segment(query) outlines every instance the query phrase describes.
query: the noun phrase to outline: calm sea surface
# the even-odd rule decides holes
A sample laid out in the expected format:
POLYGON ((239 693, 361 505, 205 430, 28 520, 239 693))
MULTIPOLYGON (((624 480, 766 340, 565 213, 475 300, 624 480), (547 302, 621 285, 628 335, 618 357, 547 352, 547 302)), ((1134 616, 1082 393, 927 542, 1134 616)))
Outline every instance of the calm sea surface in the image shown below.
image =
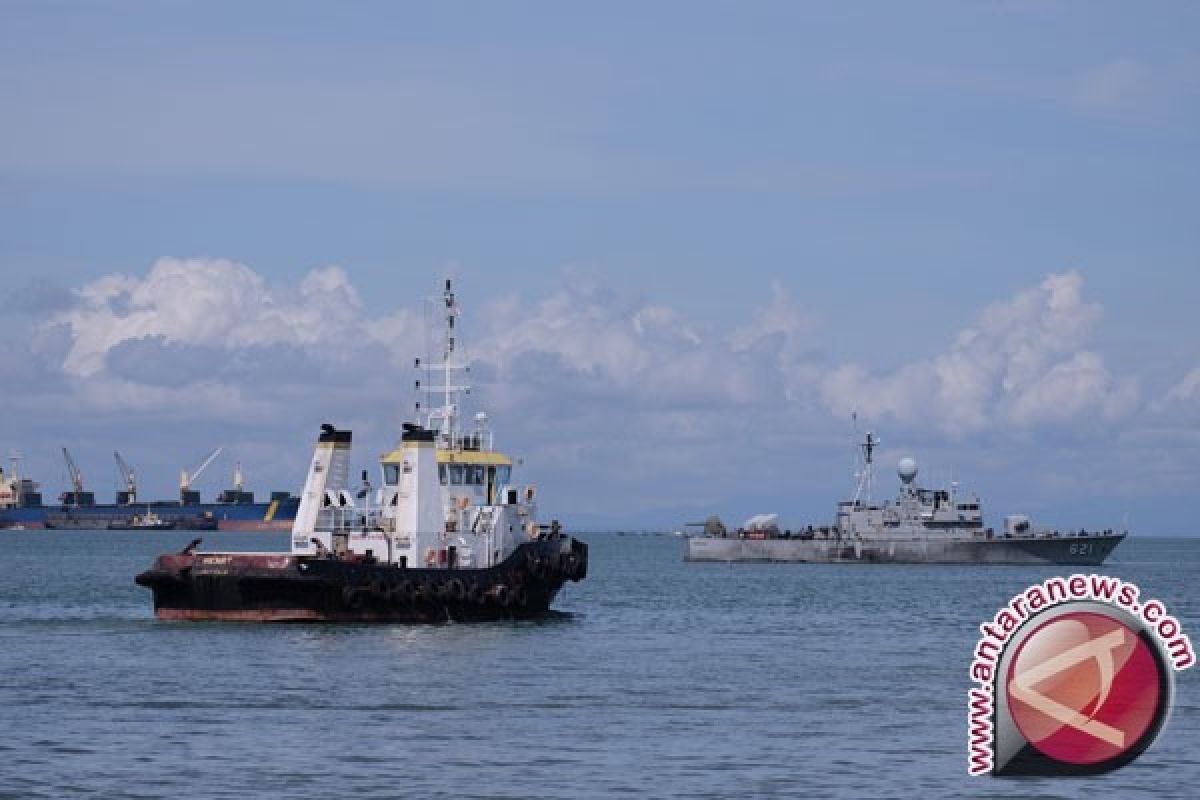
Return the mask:
MULTIPOLYGON (((590 578, 565 589, 556 606, 564 613, 540 622, 428 627, 163 623, 152 617, 150 594, 132 581, 157 553, 182 547, 193 533, 0 532, 0 797, 356 797, 799 796, 822 797, 1037 796, 1200 797, 1200 667, 1178 675, 1174 714, 1158 742, 1134 764, 1108 776, 1063 781, 970 779, 965 775, 966 673, 978 628, 1014 591, 1061 572, 1053 568, 684 564, 679 538, 592 534, 590 578)), ((1102 572, 1137 582, 1183 621, 1185 631, 1200 642, 1200 540, 1134 539, 1124 542, 1102 572)), ((287 535, 207 534, 206 549, 283 549, 287 535)))

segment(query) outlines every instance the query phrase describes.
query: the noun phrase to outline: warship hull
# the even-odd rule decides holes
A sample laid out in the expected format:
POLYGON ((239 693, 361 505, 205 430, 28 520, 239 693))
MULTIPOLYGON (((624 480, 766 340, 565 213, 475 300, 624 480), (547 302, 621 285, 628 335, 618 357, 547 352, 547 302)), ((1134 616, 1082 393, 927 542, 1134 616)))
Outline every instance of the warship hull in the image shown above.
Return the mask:
POLYGON ((685 560, 699 562, 885 563, 914 564, 1074 565, 1099 567, 1124 538, 1124 533, 1110 535, 1012 538, 972 538, 954 539, 931 537, 899 539, 877 538, 817 538, 813 539, 781 538, 764 539, 697 537, 686 540, 685 560))
POLYGON ((408 568, 395 565, 278 553, 202 553, 159 556, 152 568, 138 575, 135 582, 152 590, 155 614, 159 619, 276 622, 444 623, 524 618, 545 614, 564 582, 583 580, 587 570, 587 544, 563 536, 524 543, 500 564, 487 568, 408 568))

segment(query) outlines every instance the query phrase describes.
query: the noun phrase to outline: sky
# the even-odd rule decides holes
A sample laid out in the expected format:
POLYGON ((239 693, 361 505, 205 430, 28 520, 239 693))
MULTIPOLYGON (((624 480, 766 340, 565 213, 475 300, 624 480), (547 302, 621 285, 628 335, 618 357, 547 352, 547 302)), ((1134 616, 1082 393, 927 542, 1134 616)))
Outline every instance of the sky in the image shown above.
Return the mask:
POLYGON ((632 3, 73 3, 0 1, 0 313, 8 371, 0 397, 0 452, 17 450, 50 497, 66 488, 65 445, 103 500, 118 486, 113 449, 137 468, 144 496, 173 497, 180 475, 220 444, 225 452, 198 484, 207 497, 226 485, 238 460, 256 492, 299 487, 320 422, 354 428, 362 468, 391 445, 412 408, 412 359, 425 350, 424 304, 445 277, 455 278, 476 386, 472 399, 540 492, 543 512, 578 528, 672 529, 716 512, 735 523, 756 512, 778 512, 786 525, 830 520, 836 500, 853 490, 855 441, 869 427, 882 438, 877 495, 893 493, 895 460, 915 456, 925 481, 979 490, 991 522, 1016 511, 1062 527, 1122 527, 1153 534, 1191 534, 1200 478, 1200 203, 1200 7, 1187 3, 632 3))

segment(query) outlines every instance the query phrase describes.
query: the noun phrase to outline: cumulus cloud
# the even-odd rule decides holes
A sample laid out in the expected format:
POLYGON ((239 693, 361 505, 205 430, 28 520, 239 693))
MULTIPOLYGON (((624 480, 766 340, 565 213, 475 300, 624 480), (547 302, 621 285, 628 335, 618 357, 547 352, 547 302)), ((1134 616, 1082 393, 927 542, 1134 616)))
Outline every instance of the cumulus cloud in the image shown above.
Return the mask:
MULTIPOLYGON (((841 424, 853 411, 928 439, 984 432, 1013 435, 1122 419, 1139 405, 1137 384, 1114 376, 1090 341, 1102 309, 1085 298, 1079 273, 1050 274, 1041 283, 986 308, 937 355, 886 370, 840 361, 824 352, 825 331, 782 284, 773 286, 759 308, 733 322, 693 318, 654 299, 631 297, 570 273, 548 294, 491 297, 469 290, 462 336, 477 391, 472 406, 492 413, 506 447, 516 446, 550 475, 589 475, 560 487, 577 509, 610 512, 612 493, 637 494, 654 485, 663 502, 701 502, 713 482, 736 487, 776 458, 777 474, 796 479, 796 453, 844 445, 841 424), (597 479, 606 484, 604 493, 582 489, 597 479)), ((262 454, 256 470, 278 469, 273 448, 293 444, 290 469, 303 471, 304 433, 326 419, 352 428, 367 441, 388 444, 412 407, 412 357, 426 355, 425 308, 405 307, 372 311, 342 269, 323 266, 291 284, 270 281, 246 265, 222 259, 161 259, 142 275, 112 275, 90 282, 52 304, 35 325, 34 358, 23 360, 26 390, 13 403, 22 420, 44 419, 49 430, 92 421, 106 448, 116 439, 185 426, 195 442, 170 442, 190 455, 234 437, 244 453, 262 454)), ((1163 395, 1173 403, 1200 403, 1200 369, 1163 395)), ((289 472, 272 484, 299 479, 289 472)))
POLYGON ((412 316, 402 313, 380 321, 367 320, 360 297, 341 268, 334 266, 311 270, 296 289, 271 286, 248 266, 222 259, 159 259, 144 278, 127 275, 108 275, 75 291, 77 301, 72 307, 50 314, 40 328, 37 344, 44 352, 52 349, 64 330, 70 342, 61 367, 67 375, 85 379, 108 371, 110 357, 124 346, 137 343, 155 343, 170 348, 208 348, 229 354, 274 347, 298 348, 313 355, 336 360, 347 352, 332 343, 369 341, 388 346, 404 339, 399 334, 416 323, 412 316))
POLYGON ((1184 412, 1189 419, 1200 413, 1200 366, 1190 370, 1178 381, 1154 400, 1150 405, 1150 410, 1159 414, 1177 412, 1184 412))
POLYGON ((757 376, 777 373, 776 369, 739 356, 739 346, 723 342, 720 336, 684 319, 677 311, 666 306, 622 298, 587 281, 572 280, 540 301, 530 302, 513 295, 492 303, 486 312, 488 331, 475 353, 495 369, 497 393, 515 404, 548 393, 580 400, 620 400, 628 411, 648 405, 655 407, 672 404, 722 406, 751 399, 757 376))
MULTIPOLYGON (((765 305, 732 329, 690 321, 670 306, 626 297, 574 275, 541 299, 509 294, 484 304, 468 353, 493 402, 506 409, 528 408, 554 396, 557 408, 602 403, 629 413, 694 409, 729 415, 748 413, 810 414, 820 410, 845 418, 852 411, 959 436, 1000 426, 1031 428, 1097 416, 1115 420, 1137 405, 1138 391, 1133 380, 1115 378, 1088 342, 1102 309, 1084 299, 1082 275, 1069 272, 1047 276, 1040 284, 984 309, 941 355, 879 374, 855 363, 825 364, 813 353, 821 332, 784 286, 775 284, 765 305)), ((107 409, 124 402, 138 408, 175 400, 167 391, 192 386, 213 410, 262 409, 264 390, 251 403, 240 389, 258 380, 271 385, 340 381, 354 374, 363 391, 394 385, 400 369, 422 352, 425 339, 421 310, 403 308, 372 318, 346 273, 336 266, 311 270, 297 286, 273 285, 249 267, 229 260, 163 258, 143 276, 110 275, 75 290, 73 305, 51 311, 38 326, 34 349, 107 409)), ((1190 376, 1171 392, 1178 399, 1199 391, 1200 379, 1190 376)), ((675 418, 684 429, 697 423, 675 418)))
POLYGON ((1085 348, 1092 329, 1101 316, 1100 307, 1082 298, 1083 278, 1076 272, 1049 275, 1039 286, 984 309, 973 326, 959 333, 949 351, 931 360, 906 365, 887 375, 872 376, 861 366, 850 364, 835 368, 821 386, 822 397, 831 410, 845 414, 855 409, 905 422, 935 426, 954 436, 1007 424, 1023 428, 1068 421, 1093 412, 1110 419, 1129 413, 1137 402, 1137 386, 1130 380, 1116 380, 1108 371, 1101 357, 1085 348))

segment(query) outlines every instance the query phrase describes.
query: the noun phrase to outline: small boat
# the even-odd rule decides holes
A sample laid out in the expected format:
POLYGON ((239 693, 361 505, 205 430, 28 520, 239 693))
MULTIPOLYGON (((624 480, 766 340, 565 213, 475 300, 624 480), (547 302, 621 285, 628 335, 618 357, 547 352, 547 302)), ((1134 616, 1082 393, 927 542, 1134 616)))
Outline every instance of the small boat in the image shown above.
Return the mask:
POLYGON ((107 530, 174 530, 178 523, 174 520, 164 520, 148 508, 145 514, 136 514, 125 520, 115 520, 108 523, 107 530))
POLYGON ((564 584, 587 577, 588 545, 564 533, 559 522, 537 522, 536 488, 513 481, 513 459, 495 449, 486 414, 476 414, 470 430, 460 425, 461 398, 468 393, 465 362, 457 358, 455 325, 459 311, 448 280, 440 303, 446 319, 440 360, 424 366, 426 397, 438 399, 418 421, 404 424, 398 445, 380 458, 381 488, 372 488, 367 471, 357 492, 348 483, 353 432, 322 424, 292 532, 289 552, 198 552, 199 538, 179 553, 159 556, 151 568, 135 577, 137 583, 152 590, 156 617, 172 620, 375 622, 422 623, 523 618, 546 613, 564 584))

